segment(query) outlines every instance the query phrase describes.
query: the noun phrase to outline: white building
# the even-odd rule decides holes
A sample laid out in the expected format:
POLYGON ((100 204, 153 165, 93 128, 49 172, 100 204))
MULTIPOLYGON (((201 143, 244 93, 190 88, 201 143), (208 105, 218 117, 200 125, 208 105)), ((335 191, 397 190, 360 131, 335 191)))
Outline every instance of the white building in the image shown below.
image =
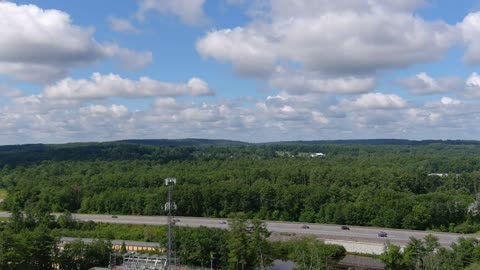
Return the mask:
POLYGON ((310 157, 314 158, 317 157, 323 157, 327 156, 323 153, 313 153, 309 155, 311 156, 310 157))

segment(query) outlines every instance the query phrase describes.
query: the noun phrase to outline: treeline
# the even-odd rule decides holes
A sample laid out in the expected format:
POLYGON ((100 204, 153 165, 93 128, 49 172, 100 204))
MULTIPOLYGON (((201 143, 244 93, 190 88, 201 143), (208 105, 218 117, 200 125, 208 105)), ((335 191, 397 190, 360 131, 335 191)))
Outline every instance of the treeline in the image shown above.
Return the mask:
POLYGON ((79 269, 86 270, 96 266, 107 266, 112 250, 112 244, 107 240, 97 240, 87 244, 80 241, 65 244, 63 250, 60 250, 58 246, 60 237, 53 234, 53 229, 61 227, 49 213, 44 212, 39 208, 34 211, 28 210, 24 213, 17 211, 13 211, 10 219, 6 222, 0 223, 0 269, 19 270, 47 270, 54 269, 54 266, 58 266, 58 269, 67 270, 75 270, 79 269))
MULTIPOLYGON (((28 208, 24 213, 14 211, 8 221, 0 224, 0 269, 49 270, 56 266, 60 269, 67 270, 88 269, 108 266, 111 258, 118 258, 114 261, 120 266, 122 260, 121 256, 126 250, 124 245, 120 251, 113 251, 110 240, 117 239, 140 241, 158 242, 162 247, 166 247, 166 226, 125 225, 119 224, 98 224, 91 222, 75 221, 68 212, 56 220, 49 214, 38 208, 32 209, 28 208), (85 243, 79 239, 65 244, 61 250, 58 245, 62 236, 69 236, 81 238, 95 238, 91 243, 85 243)), ((237 270, 265 268, 271 265, 274 259, 290 260, 298 264, 300 269, 311 269, 312 265, 317 269, 326 269, 326 262, 334 263, 345 255, 345 250, 342 246, 328 245, 314 238, 300 238, 287 241, 276 242, 266 241, 270 234, 260 220, 247 220, 244 214, 238 213, 229 220, 229 230, 202 227, 198 228, 175 228, 174 235, 175 256, 179 265, 198 266, 212 266, 216 269, 237 270)), ((149 252, 162 254, 164 249, 149 252)))
POLYGON ((277 145, 216 147, 212 146, 190 147, 166 147, 120 144, 59 147, 79 158, 73 159, 52 155, 56 160, 46 160, 27 165, 5 165, 0 171, 0 186, 9 192, 2 206, 7 210, 40 204, 52 211, 59 212, 67 211, 72 212, 144 215, 162 215, 166 196, 164 177, 177 177, 174 197, 178 207, 177 215, 191 216, 226 217, 232 213, 243 212, 250 218, 278 220, 376 226, 413 229, 431 229, 468 232, 476 229, 477 211, 467 211, 474 201, 480 182, 480 146, 443 144, 420 145, 277 145), (326 158, 308 158, 300 153, 322 152, 326 154, 326 158), (88 155, 86 148, 104 153, 94 158, 97 154, 88 155), (429 177, 428 173, 444 173, 449 175, 429 177))
POLYGON ((459 238, 458 242, 452 243, 450 248, 442 247, 439 243, 438 238, 432 235, 428 235, 423 239, 418 239, 411 237, 409 242, 403 250, 398 246, 388 243, 385 247, 385 252, 380 256, 390 269, 443 269, 447 270, 466 269, 472 270, 480 268, 480 247, 478 239, 472 238, 459 238))

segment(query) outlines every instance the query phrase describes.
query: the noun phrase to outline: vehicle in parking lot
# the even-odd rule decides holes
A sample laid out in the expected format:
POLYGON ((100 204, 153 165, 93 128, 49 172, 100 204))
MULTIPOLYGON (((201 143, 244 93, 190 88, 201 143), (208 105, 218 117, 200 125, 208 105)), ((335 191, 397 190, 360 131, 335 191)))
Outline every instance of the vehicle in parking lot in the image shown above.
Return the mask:
POLYGON ((307 229, 311 228, 307 225, 302 225, 301 229, 302 228, 303 229, 307 229))
POLYGON ((342 225, 341 228, 343 230, 350 230, 350 228, 346 225, 342 225))
POLYGON ((389 235, 385 232, 381 231, 378 233, 378 237, 386 237, 389 235))

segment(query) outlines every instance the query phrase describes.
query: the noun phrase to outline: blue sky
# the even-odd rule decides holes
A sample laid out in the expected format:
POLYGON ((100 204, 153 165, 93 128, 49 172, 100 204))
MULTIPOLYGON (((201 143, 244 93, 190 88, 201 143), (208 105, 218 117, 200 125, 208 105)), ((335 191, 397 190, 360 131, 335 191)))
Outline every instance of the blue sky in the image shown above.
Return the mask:
POLYGON ((480 0, 443 1, 439 0, 270 0, 176 0, 74 1, 38 0, 34 1, 0 1, 0 144, 55 143, 86 141, 105 141, 134 138, 217 138, 257 142, 287 140, 358 139, 375 138, 434 139, 480 139, 480 74, 480 0))

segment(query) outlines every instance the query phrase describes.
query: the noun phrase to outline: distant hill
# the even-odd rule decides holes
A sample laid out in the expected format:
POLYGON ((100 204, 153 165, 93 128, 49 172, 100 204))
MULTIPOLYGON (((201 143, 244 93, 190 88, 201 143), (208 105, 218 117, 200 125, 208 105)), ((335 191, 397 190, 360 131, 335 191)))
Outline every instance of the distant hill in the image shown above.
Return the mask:
POLYGON ((184 139, 131 139, 106 142, 64 143, 66 144, 34 144, 12 145, 6 145, 0 146, 0 153, 13 152, 42 152, 54 149, 70 149, 98 147, 99 148, 111 147, 118 144, 153 146, 184 147, 207 146, 217 146, 221 147, 230 146, 235 146, 288 145, 409 145, 413 146, 418 145, 443 144, 452 145, 480 145, 480 141, 468 140, 417 140, 395 139, 364 139, 342 140, 317 140, 305 141, 301 140, 297 141, 282 141, 259 143, 251 143, 240 141, 217 139, 186 138, 184 139))
POLYGON ((314 145, 324 145, 328 144, 337 145, 413 145, 411 146, 418 145, 443 144, 456 145, 480 145, 480 141, 468 140, 419 140, 393 139, 357 139, 353 140, 323 140, 301 141, 291 141, 269 142, 264 144, 291 144, 314 145))
POLYGON ((364 139, 342 140, 321 140, 301 141, 303 140, 295 141, 282 141, 259 143, 251 143, 239 141, 215 139, 207 139, 188 138, 184 139, 136 139, 115 141, 115 142, 135 144, 159 146, 231 146, 254 145, 276 145, 280 144, 293 145, 370 145, 409 145, 413 146, 418 145, 442 144, 455 145, 480 145, 480 141, 466 140, 417 140, 395 139, 364 139))
POLYGON ((205 139, 188 138, 184 139, 133 139, 116 141, 114 142, 124 143, 145 145, 164 146, 229 146, 248 145, 248 143, 239 141, 228 140, 214 139, 205 139))

